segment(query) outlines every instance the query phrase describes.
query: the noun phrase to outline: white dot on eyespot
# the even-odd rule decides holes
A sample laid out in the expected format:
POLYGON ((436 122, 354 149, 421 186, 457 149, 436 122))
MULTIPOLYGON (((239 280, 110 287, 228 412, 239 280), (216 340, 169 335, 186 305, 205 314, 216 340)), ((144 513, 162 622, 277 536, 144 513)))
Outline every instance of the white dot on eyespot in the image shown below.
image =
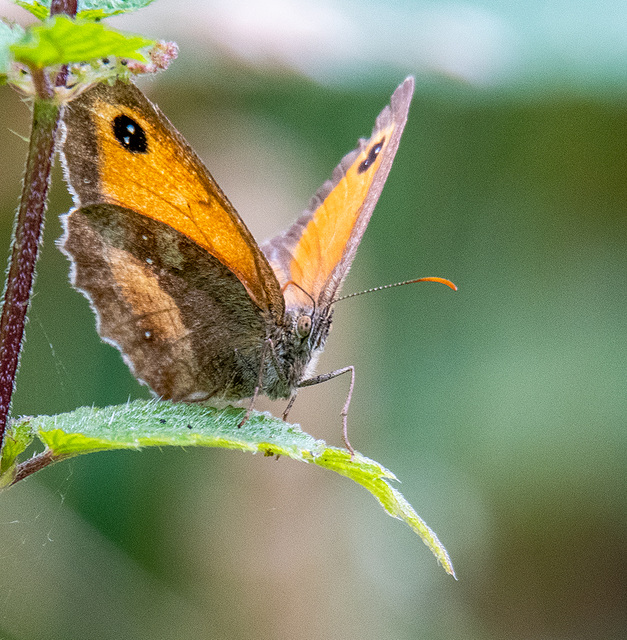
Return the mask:
POLYGON ((127 130, 130 134, 134 134, 135 133, 135 129, 134 125, 130 124, 128 125, 127 126, 127 130))
POLYGON ((123 137, 124 144, 128 146, 129 144, 130 146, 130 136, 126 137, 123 137))
POLYGON ((149 238, 145 235, 142 235, 142 240, 147 241, 148 239, 149 238))
POLYGON ((151 265, 153 264, 153 260, 150 258, 146 258, 146 262, 147 264, 151 265))
POLYGON ((88 178, 84 178, 83 180, 84 184, 90 184, 91 182, 92 181, 88 178))
POLYGON ((151 331, 147 331, 144 333, 144 337, 147 339, 153 338, 152 337, 152 333, 151 331))

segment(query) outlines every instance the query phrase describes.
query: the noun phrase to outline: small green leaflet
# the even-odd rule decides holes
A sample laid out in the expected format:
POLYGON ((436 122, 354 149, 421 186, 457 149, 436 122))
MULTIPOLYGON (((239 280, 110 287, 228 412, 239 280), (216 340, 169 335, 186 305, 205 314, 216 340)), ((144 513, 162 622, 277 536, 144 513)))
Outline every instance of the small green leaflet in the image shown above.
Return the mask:
POLYGON ((15 60, 28 66, 41 68, 49 66, 84 62, 105 57, 114 56, 142 61, 147 60, 140 50, 146 47, 154 45, 154 41, 132 34, 127 34, 108 28, 105 24, 91 22, 75 21, 62 14, 44 23, 33 25, 19 41, 10 46, 15 60))

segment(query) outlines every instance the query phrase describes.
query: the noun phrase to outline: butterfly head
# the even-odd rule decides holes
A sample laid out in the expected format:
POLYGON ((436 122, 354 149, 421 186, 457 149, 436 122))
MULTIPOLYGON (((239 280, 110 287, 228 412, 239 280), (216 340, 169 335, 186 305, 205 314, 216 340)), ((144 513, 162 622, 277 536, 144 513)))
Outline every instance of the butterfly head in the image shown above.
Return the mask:
POLYGON ((290 325, 295 347, 298 343, 309 352, 313 352, 322 349, 331 327, 332 315, 332 304, 327 304, 319 306, 313 296, 295 281, 289 280, 282 288, 283 294, 291 288, 295 289, 301 295, 300 302, 289 303, 286 299, 286 317, 290 325), (304 301, 309 300, 309 305, 304 301))
POLYGON ((332 320, 332 306, 320 307, 322 308, 300 307, 286 310, 286 323, 288 327, 286 332, 292 350, 297 353, 310 354, 323 348, 331 328, 332 320))
POLYGON ((317 360, 323 349, 331 327, 332 313, 332 307, 318 307, 298 305, 286 308, 283 325, 272 338, 275 347, 274 351, 280 368, 282 372, 274 382, 277 386, 272 389, 266 389, 266 393, 272 397, 288 397, 292 391, 300 382, 313 374, 317 360))

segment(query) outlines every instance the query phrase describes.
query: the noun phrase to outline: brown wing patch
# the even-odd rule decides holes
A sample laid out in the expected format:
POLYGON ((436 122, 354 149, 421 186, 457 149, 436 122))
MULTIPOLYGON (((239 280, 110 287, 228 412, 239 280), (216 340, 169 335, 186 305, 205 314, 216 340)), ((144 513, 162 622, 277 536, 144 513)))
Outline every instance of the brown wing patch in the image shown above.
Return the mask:
MULTIPOLYGON (((183 341, 187 333, 180 311, 176 305, 176 301, 160 287, 158 280, 147 266, 126 250, 110 247, 107 253, 107 260, 113 280, 116 284, 122 302, 126 304, 131 315, 136 318, 150 318, 150 329, 146 329, 144 337, 147 341, 156 338, 165 341, 183 341)), ((188 359, 193 355, 189 352, 188 359)))

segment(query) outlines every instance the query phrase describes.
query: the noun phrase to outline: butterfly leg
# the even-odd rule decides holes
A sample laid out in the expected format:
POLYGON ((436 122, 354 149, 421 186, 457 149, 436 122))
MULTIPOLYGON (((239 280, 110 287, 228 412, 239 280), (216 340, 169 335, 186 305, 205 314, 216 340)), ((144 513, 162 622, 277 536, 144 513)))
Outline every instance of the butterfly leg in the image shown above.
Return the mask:
MULTIPOLYGON (((345 403, 341 413, 343 428, 343 439, 346 446, 351 455, 351 461, 354 457, 355 451, 348 438, 347 421, 348 411, 352 396, 355 380, 355 367, 351 365, 340 369, 305 380, 299 383, 299 387, 311 386, 317 384, 322 383, 346 373, 351 372, 351 379, 349 389, 345 403)), ((294 402, 291 398, 288 410, 294 402)), ((293 397, 295 400, 295 393, 293 397)))
POLYGON ((285 410, 284 409, 283 416, 283 420, 286 421, 289 413, 296 399, 297 393, 297 389, 294 389, 294 390, 291 395, 285 410))
POLYGON ((242 419, 238 425, 240 429, 248 420, 260 391, 263 381, 263 376, 265 360, 269 349, 274 355, 274 346, 271 339, 268 338, 265 342, 262 350, 258 375, 257 383, 256 385, 248 407, 242 419))

